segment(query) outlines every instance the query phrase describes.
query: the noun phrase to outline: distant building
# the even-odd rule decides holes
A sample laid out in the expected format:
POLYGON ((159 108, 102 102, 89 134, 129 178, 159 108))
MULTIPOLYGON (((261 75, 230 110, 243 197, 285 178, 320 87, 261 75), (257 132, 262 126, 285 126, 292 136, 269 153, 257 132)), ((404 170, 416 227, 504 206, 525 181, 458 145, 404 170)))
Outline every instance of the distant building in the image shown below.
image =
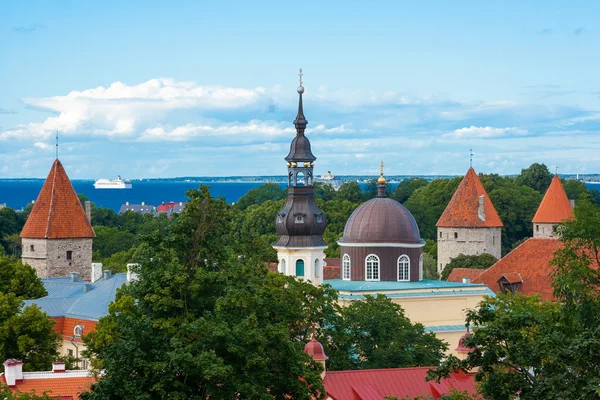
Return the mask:
POLYGON ((453 269, 447 281, 461 281, 466 278, 470 278, 473 283, 485 284, 496 293, 514 293, 519 292, 527 295, 538 294, 545 300, 553 300, 552 280, 550 274, 553 268, 550 264, 555 252, 563 246, 554 233, 557 224, 573 217, 572 202, 569 201, 559 178, 555 175, 533 219, 533 228, 534 237, 528 239, 486 270, 468 269, 453 269))
POLYGON ((21 232, 22 244, 22 261, 35 269, 38 276, 44 278, 67 276, 72 272, 76 272, 83 277, 89 274, 92 257, 92 242, 95 234, 91 225, 91 211, 89 202, 85 202, 85 211, 60 161, 56 158, 28 218, 21 232))
POLYGON ((144 202, 140 204, 131 204, 127 202, 121 205, 118 213, 122 214, 129 211, 141 214, 152 214, 157 215, 161 213, 181 213, 186 204, 185 202, 167 202, 169 203, 162 202, 162 204, 158 206, 151 205, 144 202))
POLYGON ((499 259, 501 255, 501 229, 503 224, 490 198, 473 168, 471 166, 437 223, 438 273, 440 273, 449 262, 460 254, 469 255, 476 255, 486 253, 490 254, 499 259))

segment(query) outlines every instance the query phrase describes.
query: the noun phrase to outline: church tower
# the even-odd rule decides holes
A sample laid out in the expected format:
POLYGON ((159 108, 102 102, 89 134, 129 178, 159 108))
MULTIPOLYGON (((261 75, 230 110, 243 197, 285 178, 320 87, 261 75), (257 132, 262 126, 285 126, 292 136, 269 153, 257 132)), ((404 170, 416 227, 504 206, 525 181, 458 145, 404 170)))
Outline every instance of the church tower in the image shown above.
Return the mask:
POLYGON ((313 188, 313 170, 316 157, 312 154, 309 140, 305 135, 305 130, 308 123, 304 115, 302 97, 304 90, 302 83, 302 70, 300 70, 300 85, 297 90, 299 97, 298 113, 294 123, 296 130, 296 136, 291 142, 289 154, 284 158, 287 162, 288 180, 288 195, 283 209, 277 214, 275 224, 279 240, 272 246, 278 253, 278 270, 282 273, 311 281, 315 285, 320 285, 323 280, 323 261, 325 257, 324 250, 328 247, 322 237, 327 224, 325 215, 316 205, 313 188))
POLYGON ((503 224, 495 209, 493 204, 475 171, 471 166, 469 169, 437 223, 438 267, 438 274, 454 258, 460 254, 473 255, 488 253, 499 259, 501 258, 501 230, 503 224))
POLYGON ((21 232, 22 244, 22 262, 33 267, 40 278, 63 277, 69 276, 70 272, 77 272, 82 279, 90 276, 92 257, 92 242, 95 235, 90 222, 89 202, 86 202, 87 213, 83 208, 79 199, 60 161, 56 158, 28 218, 21 232))
POLYGON ((556 238, 555 227, 564 220, 570 219, 573 215, 573 206, 568 198, 558 175, 555 175, 541 202, 539 207, 533 219, 533 238, 556 238))

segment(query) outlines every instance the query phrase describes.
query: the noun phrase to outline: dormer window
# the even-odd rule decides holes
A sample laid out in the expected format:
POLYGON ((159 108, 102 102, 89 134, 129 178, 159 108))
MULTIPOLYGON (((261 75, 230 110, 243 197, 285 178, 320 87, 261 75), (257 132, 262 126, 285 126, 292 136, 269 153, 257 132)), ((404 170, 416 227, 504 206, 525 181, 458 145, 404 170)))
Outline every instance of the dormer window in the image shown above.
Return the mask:
POLYGON ((76 325, 74 328, 74 337, 80 338, 81 336, 82 338, 84 328, 83 325, 76 325))
POLYGON ((322 214, 318 214, 317 216, 316 214, 316 223, 323 223, 323 216, 322 214))
POLYGON ((305 215, 303 214, 295 214, 294 216, 294 220, 296 224, 302 224, 304 223, 304 219, 305 215))
POLYGON ((282 214, 278 214, 277 217, 277 223, 279 224, 283 223, 283 221, 284 215, 282 214))

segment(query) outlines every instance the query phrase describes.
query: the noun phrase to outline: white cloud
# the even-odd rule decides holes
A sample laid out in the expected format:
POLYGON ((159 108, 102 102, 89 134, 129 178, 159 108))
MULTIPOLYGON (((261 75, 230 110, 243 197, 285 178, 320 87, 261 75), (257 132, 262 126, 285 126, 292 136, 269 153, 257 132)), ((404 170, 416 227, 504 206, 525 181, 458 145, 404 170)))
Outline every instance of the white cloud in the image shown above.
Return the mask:
POLYGON ((48 150, 51 149, 52 146, 46 143, 40 142, 36 142, 35 144, 34 142, 34 147, 37 148, 44 150, 48 150))
POLYGON ((481 127, 472 126, 468 127, 457 129, 450 133, 443 135, 446 137, 452 137, 460 139, 463 138, 495 138, 502 137, 510 135, 523 135, 527 134, 527 130, 521 129, 514 127, 499 128, 489 127, 491 126, 481 127))

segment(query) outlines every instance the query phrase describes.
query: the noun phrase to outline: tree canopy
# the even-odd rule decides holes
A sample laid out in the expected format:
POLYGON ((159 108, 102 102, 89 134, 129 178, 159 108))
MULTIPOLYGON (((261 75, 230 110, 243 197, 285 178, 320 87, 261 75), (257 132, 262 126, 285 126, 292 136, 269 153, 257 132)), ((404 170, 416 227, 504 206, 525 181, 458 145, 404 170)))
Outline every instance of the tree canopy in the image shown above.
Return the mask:
POLYGON ((460 254, 456 257, 451 259, 451 260, 444 268, 441 274, 441 279, 446 280, 454 268, 466 268, 481 269, 483 270, 488 268, 498 261, 493 255, 487 253, 483 253, 478 255, 468 255, 460 254))

